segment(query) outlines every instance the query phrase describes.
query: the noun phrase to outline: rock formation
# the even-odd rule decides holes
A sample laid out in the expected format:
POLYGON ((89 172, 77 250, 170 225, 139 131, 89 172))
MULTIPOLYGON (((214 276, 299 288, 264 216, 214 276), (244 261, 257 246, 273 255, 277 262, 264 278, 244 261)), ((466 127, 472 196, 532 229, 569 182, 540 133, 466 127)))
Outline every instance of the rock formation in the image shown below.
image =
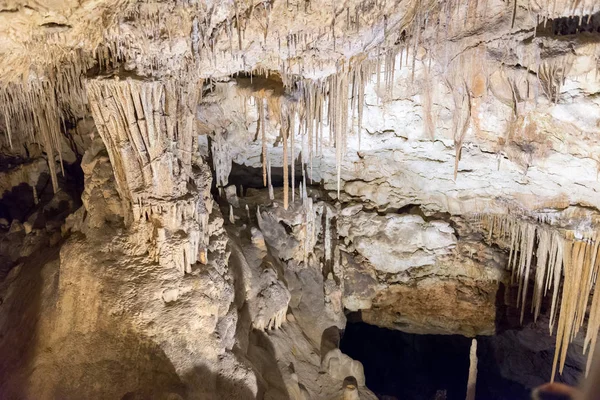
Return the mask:
POLYGON ((600 325, 599 267, 600 75, 600 3, 594 0, 349 0, 342 2, 311 0, 213 2, 201 0, 0 0, 0 355, 0 397, 10 399, 100 398, 105 399, 374 399, 363 366, 337 348, 349 318, 408 333, 478 337, 480 374, 493 354, 503 378, 530 388, 554 379, 574 384, 590 367, 600 325))

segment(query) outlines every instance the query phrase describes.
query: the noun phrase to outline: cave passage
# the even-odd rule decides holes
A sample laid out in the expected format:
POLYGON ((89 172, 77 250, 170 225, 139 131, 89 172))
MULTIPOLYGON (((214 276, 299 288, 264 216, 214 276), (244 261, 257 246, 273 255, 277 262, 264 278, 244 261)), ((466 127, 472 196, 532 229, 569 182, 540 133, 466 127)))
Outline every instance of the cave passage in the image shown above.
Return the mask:
MULTIPOLYGON (((348 322, 339 346, 342 352, 363 363, 367 386, 381 399, 390 400, 432 400, 436 399, 465 400, 469 366, 469 354, 471 339, 460 335, 419 335, 381 328, 361 322, 348 322)), ((478 339, 478 370, 476 399, 529 399, 528 391, 513 382, 503 379, 498 372, 497 365, 488 348, 488 339, 483 337, 478 339)))

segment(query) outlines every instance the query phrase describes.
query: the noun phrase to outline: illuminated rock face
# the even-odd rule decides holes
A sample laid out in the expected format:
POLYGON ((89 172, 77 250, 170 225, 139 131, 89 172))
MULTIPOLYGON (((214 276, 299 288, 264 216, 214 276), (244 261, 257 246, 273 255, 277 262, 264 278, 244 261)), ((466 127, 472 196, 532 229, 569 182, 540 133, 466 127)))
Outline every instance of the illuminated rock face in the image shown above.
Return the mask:
MULTIPOLYGON (((36 1, 0 1, 0 303, 0 354, 17 353, 0 361, 0 398, 294 398, 371 398, 360 363, 339 352, 334 339, 350 311, 370 324, 417 334, 493 335, 503 329, 500 308, 512 307, 528 327, 531 312, 556 330, 562 353, 555 361, 557 368, 570 356, 569 368, 584 363, 564 350, 574 338, 575 346, 594 347, 600 321, 597 291, 600 146, 600 4, 593 0, 517 1, 271 1, 36 1)), ((506 348, 512 333, 498 338, 499 348, 506 348)), ((555 369, 536 360, 544 374, 555 369)))
POLYGON ((194 151, 194 110, 197 102, 198 88, 193 84, 189 84, 189 91, 172 82, 144 81, 93 80, 88 82, 87 91, 91 109, 100 135, 105 144, 114 169, 117 189, 126 211, 126 224, 150 222, 154 246, 149 250, 160 264, 166 266, 175 265, 182 273, 191 272, 191 268, 199 259, 199 253, 205 254, 208 244, 208 217, 213 206, 209 195, 211 179, 206 165, 200 161, 193 165, 192 158, 194 151))

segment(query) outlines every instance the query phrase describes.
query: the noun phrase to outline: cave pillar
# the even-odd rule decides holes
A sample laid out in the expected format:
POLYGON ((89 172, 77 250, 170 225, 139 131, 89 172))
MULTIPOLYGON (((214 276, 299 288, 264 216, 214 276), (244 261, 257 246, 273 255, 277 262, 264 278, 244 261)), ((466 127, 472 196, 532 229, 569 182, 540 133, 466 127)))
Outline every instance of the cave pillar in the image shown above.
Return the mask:
POLYGON ((116 77, 90 79, 86 85, 88 100, 97 129, 106 147, 114 172, 117 188, 125 210, 125 222, 128 227, 145 226, 153 246, 149 251, 160 264, 177 267, 183 272, 190 272, 192 266, 202 255, 208 243, 206 229, 211 208, 210 189, 212 179, 209 167, 197 156, 194 115, 199 96, 199 82, 186 82, 171 80, 121 79, 116 77))

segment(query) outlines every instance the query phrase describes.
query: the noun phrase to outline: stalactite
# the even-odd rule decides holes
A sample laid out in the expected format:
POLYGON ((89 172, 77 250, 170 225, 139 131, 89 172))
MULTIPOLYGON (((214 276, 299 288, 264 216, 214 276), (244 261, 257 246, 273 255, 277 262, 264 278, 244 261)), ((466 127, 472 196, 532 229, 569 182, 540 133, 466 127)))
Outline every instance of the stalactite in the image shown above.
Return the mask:
POLYGON ((568 347, 584 324, 584 320, 589 306, 589 315, 584 344, 584 352, 588 352, 588 370, 600 325, 600 295, 597 295, 597 278, 600 267, 600 258, 598 252, 600 241, 600 233, 593 231, 578 232, 545 226, 542 221, 530 221, 507 215, 484 215, 480 216, 482 229, 487 233, 487 241, 501 243, 510 247, 508 266, 519 284, 518 300, 521 307, 521 322, 527 297, 527 290, 534 250, 537 258, 531 309, 536 320, 539 315, 542 297, 552 288, 549 330, 552 335, 556 325, 556 346, 551 380, 554 380, 556 369, 562 374, 568 347), (559 300, 559 291, 562 286, 562 294, 559 300), (588 304, 593 291, 592 302, 588 304))
POLYGON ((215 170, 216 184, 222 188, 228 185, 228 178, 232 168, 231 151, 229 143, 224 136, 225 136, 226 132, 221 132, 213 135, 211 150, 213 162, 213 166, 215 170))
MULTIPOLYGON (((598 276, 600 260, 595 262, 593 273, 594 279, 593 297, 590 307, 588 323, 588 328, 585 336, 584 345, 584 352, 588 351, 590 353, 595 352, 598 333, 600 329, 600 288, 598 276)), ((600 241, 600 235, 596 235, 596 243, 594 252, 597 257, 598 254, 598 248, 600 241)), ((592 357, 589 356, 586 364, 586 374, 588 374, 591 366, 592 357)), ((591 260, 595 260, 593 256, 591 260)))
POLYGON ((435 133, 435 125, 433 117, 433 90, 431 76, 428 70, 427 72, 426 70, 424 79, 423 98, 424 127, 426 136, 431 139, 434 139, 435 133))
POLYGON ((422 20, 421 11, 421 1, 419 0, 416 7, 417 11, 416 20, 416 26, 415 30, 413 34, 414 38, 414 43, 412 63, 411 74, 411 82, 414 82, 415 67, 419 44, 420 39, 421 27, 421 18, 422 20))
POLYGON ((9 146, 12 151, 13 148, 12 133, 11 131, 10 124, 8 121, 8 117, 7 106, 6 108, 5 106, 3 111, 6 129, 8 141, 9 146))
POLYGON ((358 109, 358 147, 360 151, 361 145, 361 138, 362 126, 363 114, 365 99, 365 86, 367 82, 366 76, 366 72, 361 67, 360 69, 358 95, 357 105, 358 109))
POLYGON ((33 196, 34 204, 37 205, 39 201, 39 199, 37 191, 36 183, 34 182, 32 182, 30 186, 32 187, 33 191, 33 196))
POLYGON ((520 274, 522 278, 520 286, 522 294, 521 299, 521 313, 520 322, 522 323, 524 314, 527 295, 531 264, 534 246, 536 228, 532 225, 527 226, 526 235, 527 239, 526 244, 526 251, 527 257, 521 260, 525 260, 523 264, 524 266, 520 274))
POLYGON ((376 78, 376 87, 377 93, 380 93, 380 82, 381 62, 381 52, 379 46, 377 49, 377 53, 376 78))
POLYGON ((463 83, 463 87, 458 91, 453 91, 453 95, 455 108, 453 122, 453 131, 455 150, 454 181, 457 178, 458 166, 461 156, 462 150, 462 145, 468 129, 471 115, 471 99, 469 89, 465 81, 463 83))
MULTIPOLYGON (((544 278, 546 275, 546 267, 551 244, 551 236, 549 231, 545 229, 538 229, 537 232, 538 243, 536 256, 537 260, 535 275, 534 291, 533 294, 530 312, 534 313, 534 321, 537 321, 543 295, 544 283, 544 278)), ((521 317, 521 322, 523 318, 523 311, 521 317)))

